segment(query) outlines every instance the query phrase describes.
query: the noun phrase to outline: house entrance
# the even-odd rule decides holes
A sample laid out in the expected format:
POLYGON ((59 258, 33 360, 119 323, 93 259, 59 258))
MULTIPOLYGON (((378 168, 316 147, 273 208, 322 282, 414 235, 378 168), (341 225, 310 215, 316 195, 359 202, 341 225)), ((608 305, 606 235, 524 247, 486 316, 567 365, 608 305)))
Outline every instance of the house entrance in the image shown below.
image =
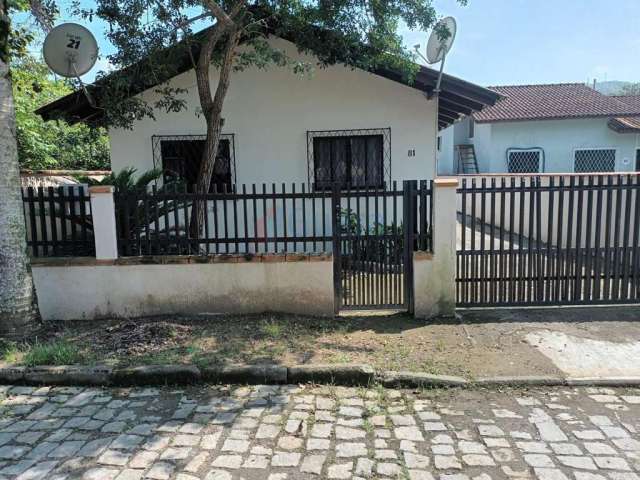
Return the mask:
POLYGON ((431 190, 427 188, 427 182, 405 181, 400 189, 394 181, 391 188, 379 189, 341 190, 336 188, 332 189, 335 313, 347 310, 398 310, 413 313, 413 250, 430 250, 431 235, 429 226, 431 190))

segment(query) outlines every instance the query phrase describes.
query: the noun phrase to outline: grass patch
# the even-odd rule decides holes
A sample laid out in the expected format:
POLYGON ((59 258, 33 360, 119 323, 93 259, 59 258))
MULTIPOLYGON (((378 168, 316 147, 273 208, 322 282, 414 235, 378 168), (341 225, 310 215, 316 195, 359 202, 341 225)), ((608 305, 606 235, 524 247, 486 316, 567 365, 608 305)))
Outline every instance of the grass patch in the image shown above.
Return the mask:
POLYGON ((14 342, 3 342, 0 346, 2 360, 7 363, 13 364, 17 364, 21 362, 24 356, 24 351, 20 348, 18 344, 14 342))
POLYGON ((27 348, 23 353, 21 364, 22 363, 28 366, 51 365, 67 365, 85 362, 88 360, 86 355, 76 346, 71 344, 64 340, 58 340, 46 343, 37 343, 27 348))
POLYGON ((275 339, 279 339, 283 334, 283 327, 281 323, 273 319, 269 319, 261 322, 260 327, 262 334, 268 337, 275 339))

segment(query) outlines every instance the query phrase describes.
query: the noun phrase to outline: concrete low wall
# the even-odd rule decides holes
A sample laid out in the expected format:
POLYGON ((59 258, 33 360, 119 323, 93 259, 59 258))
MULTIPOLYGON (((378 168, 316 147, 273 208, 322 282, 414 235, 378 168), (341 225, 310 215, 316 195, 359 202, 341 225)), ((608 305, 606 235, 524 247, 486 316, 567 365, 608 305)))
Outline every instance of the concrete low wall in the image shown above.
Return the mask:
POLYGON ((253 313, 273 311, 333 316, 333 264, 330 256, 310 256, 300 255, 288 258, 281 256, 254 258, 248 261, 240 257, 211 261, 197 257, 188 262, 170 263, 166 258, 160 263, 151 264, 129 261, 100 262, 93 259, 56 261, 52 262, 41 261, 32 266, 41 314, 47 320, 92 319, 123 316, 132 317, 161 314, 230 313, 253 313))
POLYGON ((414 309, 416 318, 427 318, 438 316, 451 316, 455 314, 455 272, 449 268, 450 262, 437 261, 432 254, 421 252, 416 252, 413 263, 414 277, 414 309))

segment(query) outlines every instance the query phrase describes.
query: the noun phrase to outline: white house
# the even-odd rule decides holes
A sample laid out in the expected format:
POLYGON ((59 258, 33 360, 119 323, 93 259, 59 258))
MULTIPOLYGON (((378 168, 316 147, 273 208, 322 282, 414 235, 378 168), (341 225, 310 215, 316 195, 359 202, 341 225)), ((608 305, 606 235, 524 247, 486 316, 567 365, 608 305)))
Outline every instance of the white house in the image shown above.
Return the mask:
POLYGON ((640 170, 640 96, 606 96, 583 84, 551 84, 489 87, 505 97, 493 106, 474 113, 441 132, 438 170, 439 174, 476 173, 552 173, 633 171, 640 170))
MULTIPOLYGON (((436 174, 436 141, 438 129, 447 126, 464 114, 470 114, 494 103, 499 97, 497 93, 445 74, 438 104, 432 97, 438 72, 422 66, 412 84, 403 81, 399 72, 384 70, 370 72, 338 65, 326 68, 316 68, 311 75, 301 77, 284 68, 252 69, 233 74, 223 111, 224 135, 214 181, 218 186, 268 182, 302 182, 317 187, 329 181, 343 181, 347 187, 384 186, 395 180, 433 178, 436 174)), ((181 175, 190 183, 194 183, 203 145, 204 121, 197 113, 199 106, 194 70, 185 67, 181 73, 170 79, 169 86, 187 89, 186 109, 178 113, 156 112, 156 119, 146 118, 136 122, 131 130, 109 128, 112 170, 116 172, 126 167, 135 166, 140 172, 156 167, 164 168, 167 174, 181 175)), ((63 117, 73 122, 84 121, 101 122, 102 111, 91 107, 81 92, 75 92, 37 110, 46 119, 63 117)), ((293 57, 303 57, 292 42, 273 36, 270 41, 293 57)), ((152 103, 156 97, 153 83, 148 83, 142 91, 134 92, 152 103)), ((218 74, 213 65, 210 73, 214 83, 218 74)), ((314 63, 314 58, 307 55, 304 60, 314 63)))

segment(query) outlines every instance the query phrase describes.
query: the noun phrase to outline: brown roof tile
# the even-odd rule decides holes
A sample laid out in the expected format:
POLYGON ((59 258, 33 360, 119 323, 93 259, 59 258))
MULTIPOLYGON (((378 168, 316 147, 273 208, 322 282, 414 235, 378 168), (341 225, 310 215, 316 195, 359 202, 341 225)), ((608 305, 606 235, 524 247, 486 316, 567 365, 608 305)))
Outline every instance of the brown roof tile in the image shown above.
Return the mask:
POLYGON ((640 113, 640 95, 616 95, 612 97, 620 101, 637 109, 638 113, 640 113))
POLYGON ((533 120, 605 117, 620 117, 640 115, 640 106, 632 105, 615 97, 604 95, 581 83, 500 86, 488 87, 506 98, 493 105, 473 114, 475 120, 480 123, 533 120))

